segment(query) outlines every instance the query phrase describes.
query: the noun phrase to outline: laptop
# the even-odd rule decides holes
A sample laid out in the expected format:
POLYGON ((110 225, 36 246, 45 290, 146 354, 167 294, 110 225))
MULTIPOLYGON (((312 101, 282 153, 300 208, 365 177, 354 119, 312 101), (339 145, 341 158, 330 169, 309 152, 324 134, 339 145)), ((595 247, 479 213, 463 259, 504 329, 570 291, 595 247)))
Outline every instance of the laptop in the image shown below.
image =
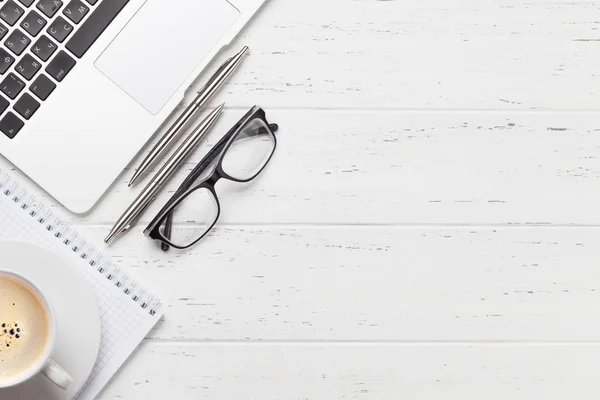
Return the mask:
POLYGON ((84 213, 91 209, 118 176, 183 99, 187 89, 216 54, 233 39, 262 4, 263 0, 0 0, 0 153, 73 213, 84 213))

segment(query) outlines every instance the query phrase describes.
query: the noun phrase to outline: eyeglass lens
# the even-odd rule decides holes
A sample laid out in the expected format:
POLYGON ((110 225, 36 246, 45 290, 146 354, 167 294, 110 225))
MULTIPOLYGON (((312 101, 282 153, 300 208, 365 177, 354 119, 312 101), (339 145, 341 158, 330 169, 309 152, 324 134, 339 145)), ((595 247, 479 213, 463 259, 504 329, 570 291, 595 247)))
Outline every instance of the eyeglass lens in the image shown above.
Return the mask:
MULTIPOLYGON (((178 228, 170 232, 170 239, 173 244, 182 247, 190 246, 207 232, 215 222, 218 217, 219 208, 218 203, 212 192, 206 188, 202 187, 195 190, 185 197, 171 212, 174 223, 178 224, 178 228)), ((164 224, 160 227, 162 236, 166 236, 164 230, 164 224)))
MULTIPOLYGON (((238 133, 234 141, 223 156, 222 165, 223 172, 235 179, 245 181, 253 178, 265 165, 269 160, 275 148, 275 138, 270 128, 260 119, 254 119, 245 125, 242 131, 238 133)), ((186 195, 171 213, 173 223, 178 225, 178 229, 174 230, 170 233, 170 242, 180 247, 187 247, 191 245, 207 233, 217 220, 219 212, 218 201, 211 190, 201 187, 186 195)), ((166 237, 164 230, 164 224, 160 226, 161 234, 166 237)), ((211 173, 214 168, 214 162, 208 169, 211 173)), ((203 178, 208 178, 208 174, 202 173, 203 178)), ((202 182, 199 178, 196 182, 202 182)))
POLYGON ((273 134, 263 120, 259 119, 254 119, 247 124, 239 134, 223 156, 222 164, 222 169, 226 174, 235 179, 242 180, 247 180, 253 178, 265 165, 274 151, 275 145, 275 139, 273 134))

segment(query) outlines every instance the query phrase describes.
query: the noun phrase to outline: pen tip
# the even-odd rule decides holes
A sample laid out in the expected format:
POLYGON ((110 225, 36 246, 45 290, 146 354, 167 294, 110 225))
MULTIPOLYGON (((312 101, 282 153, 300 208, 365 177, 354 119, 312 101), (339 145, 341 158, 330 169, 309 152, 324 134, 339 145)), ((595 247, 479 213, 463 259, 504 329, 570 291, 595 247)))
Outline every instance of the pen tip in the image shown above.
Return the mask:
POLYGON ((239 66, 242 60, 245 55, 249 50, 248 46, 244 46, 239 52, 232 57, 230 58, 229 62, 235 67, 239 66))
POLYGON ((222 104, 213 109, 207 117, 203 120, 202 125, 205 125, 204 129, 210 129, 219 117, 221 115, 223 107, 225 106, 225 103, 222 103, 222 104))
POLYGON ((143 169, 143 164, 133 175, 130 180, 128 184, 128 187, 132 187, 137 181, 141 174, 140 173, 143 169))
POLYGON ((104 240, 105 243, 108 244, 110 243, 117 234, 117 231, 113 231, 109 233, 104 240))

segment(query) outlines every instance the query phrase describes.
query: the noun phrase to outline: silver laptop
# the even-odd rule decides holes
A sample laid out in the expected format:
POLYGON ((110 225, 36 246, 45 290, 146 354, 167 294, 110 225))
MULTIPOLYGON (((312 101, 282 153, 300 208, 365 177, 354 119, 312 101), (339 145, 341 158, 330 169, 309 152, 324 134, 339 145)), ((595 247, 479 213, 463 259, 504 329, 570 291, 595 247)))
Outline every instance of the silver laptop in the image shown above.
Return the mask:
POLYGON ((183 98, 185 91, 221 48, 229 43, 258 9, 264 0, 0 0, 0 152, 69 210, 82 214, 92 207, 183 98))

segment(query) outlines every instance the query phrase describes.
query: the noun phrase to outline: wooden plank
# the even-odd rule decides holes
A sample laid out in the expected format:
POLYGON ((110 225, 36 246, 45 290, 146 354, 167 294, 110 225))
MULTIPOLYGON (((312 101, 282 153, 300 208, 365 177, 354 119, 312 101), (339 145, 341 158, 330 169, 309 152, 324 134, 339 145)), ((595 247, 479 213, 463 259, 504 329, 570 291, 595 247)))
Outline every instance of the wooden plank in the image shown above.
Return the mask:
MULTIPOLYGON (((451 227, 444 228, 324 227, 240 227, 218 228, 206 241, 190 250, 165 254, 136 234, 125 237, 107 252, 121 268, 139 278, 145 287, 156 292, 165 304, 165 318, 149 336, 154 339, 183 340, 400 340, 406 341, 463 340, 596 340, 600 335, 600 270, 598 266, 600 239, 598 228, 572 228, 524 227, 517 228, 451 227)), ((95 237, 104 228, 81 226, 84 236, 95 237)))
POLYGON ((146 343, 131 361, 115 378, 99 399, 233 399, 240 400, 379 399, 383 400, 444 398, 449 399, 547 399, 588 398, 600 390, 598 375, 600 348, 597 344, 565 345, 465 344, 383 344, 379 345, 365 344, 271 344, 255 345, 233 344, 176 344, 146 343))
MULTIPOLYGON (((269 118, 281 125, 277 152, 270 166, 259 179, 248 185, 218 184, 223 208, 221 224, 280 224, 284 223, 355 224, 600 224, 600 161, 598 157, 600 113, 505 113, 455 112, 415 113, 294 112, 277 110, 269 113, 269 118)), ((142 188, 127 188, 132 169, 128 169, 93 212, 85 217, 64 216, 72 223, 111 224, 142 188)), ((211 134, 205 147, 195 154, 144 216, 136 231, 141 231, 206 151, 244 112, 231 110, 226 112, 219 125, 211 134)), ((195 215, 186 215, 183 220, 193 220, 195 215)))
MULTIPOLYGON (((251 55, 215 102, 227 100, 229 105, 246 107, 257 102, 270 107, 330 108, 335 107, 427 109, 598 109, 599 82, 596 76, 600 66, 598 47, 600 11, 596 3, 589 0, 562 2, 550 0, 521 1, 517 0, 471 1, 454 0, 390 1, 305 0, 269 1, 250 25, 193 86, 196 90, 224 58, 245 44, 251 48, 251 55)), ((191 90, 187 102, 193 97, 191 90)))

